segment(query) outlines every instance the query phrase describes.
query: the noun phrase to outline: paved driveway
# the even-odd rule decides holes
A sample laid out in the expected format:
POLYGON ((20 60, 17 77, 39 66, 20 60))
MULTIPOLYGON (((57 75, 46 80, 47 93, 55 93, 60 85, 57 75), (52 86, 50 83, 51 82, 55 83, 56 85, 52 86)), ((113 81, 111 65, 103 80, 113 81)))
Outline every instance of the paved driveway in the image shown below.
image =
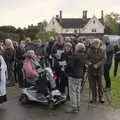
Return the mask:
POLYGON ((0 105, 0 120, 120 120, 120 110, 115 110, 111 108, 106 105, 89 105, 89 108, 87 101, 83 100, 82 99, 81 105, 81 109, 79 113, 77 114, 68 114, 65 112, 67 108, 70 105, 68 104, 67 103, 59 106, 56 109, 52 110, 48 109, 47 106, 44 106, 40 104, 34 103, 29 104, 25 106, 21 105, 18 101, 18 92, 14 90, 16 88, 12 88, 12 93, 11 90, 8 90, 8 96, 9 100, 7 103, 0 105))

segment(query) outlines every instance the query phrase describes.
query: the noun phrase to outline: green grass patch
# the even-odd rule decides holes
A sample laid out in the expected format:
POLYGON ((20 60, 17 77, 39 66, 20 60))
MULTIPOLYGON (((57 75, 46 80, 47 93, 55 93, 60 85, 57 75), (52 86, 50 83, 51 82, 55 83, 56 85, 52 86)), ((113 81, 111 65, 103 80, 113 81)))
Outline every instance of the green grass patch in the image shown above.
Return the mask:
POLYGON ((119 64, 117 75, 116 77, 113 76, 114 66, 114 62, 113 65, 111 69, 111 83, 112 81, 111 85, 112 84, 111 88, 112 102, 112 106, 115 108, 120 108, 120 66, 119 64))
POLYGON ((120 78, 118 77, 114 78, 113 76, 112 78, 112 92, 111 90, 112 98, 112 103, 113 107, 117 107, 118 108, 119 107, 120 109, 120 78))

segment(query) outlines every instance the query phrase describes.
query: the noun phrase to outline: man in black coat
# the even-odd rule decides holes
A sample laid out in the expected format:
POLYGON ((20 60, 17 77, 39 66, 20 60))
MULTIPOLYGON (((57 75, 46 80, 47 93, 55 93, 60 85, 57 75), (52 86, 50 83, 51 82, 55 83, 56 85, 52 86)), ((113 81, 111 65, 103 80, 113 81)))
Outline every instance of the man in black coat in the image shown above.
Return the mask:
POLYGON ((24 87, 24 83, 23 74, 22 67, 23 69, 23 63, 24 57, 23 56, 25 52, 25 43, 26 42, 22 41, 21 40, 20 45, 16 50, 16 57, 17 67, 16 65, 17 70, 18 80, 19 86, 20 88, 24 87))
POLYGON ((60 70, 59 61, 61 60, 61 56, 64 51, 63 47, 64 49, 64 38, 61 36, 57 36, 56 42, 53 44, 51 51, 51 53, 53 60, 52 64, 52 68, 56 73, 58 77, 58 79, 56 81, 56 88, 59 89, 60 89, 60 78, 59 80, 60 76, 60 70))
POLYGON ((106 43, 106 53, 107 57, 104 67, 104 77, 106 84, 106 89, 104 90, 109 90, 111 88, 111 84, 110 73, 109 75, 112 64, 113 53, 113 49, 112 45, 111 45, 109 40, 107 40, 106 43))
POLYGON ((117 74, 118 67, 120 60, 120 49, 118 45, 115 45, 114 48, 114 55, 115 53, 114 62, 114 76, 118 75, 117 74))
POLYGON ((55 42, 54 36, 53 38, 51 35, 50 40, 51 41, 49 41, 46 49, 47 57, 51 67, 52 67, 52 54, 51 56, 52 52, 52 48, 55 42))

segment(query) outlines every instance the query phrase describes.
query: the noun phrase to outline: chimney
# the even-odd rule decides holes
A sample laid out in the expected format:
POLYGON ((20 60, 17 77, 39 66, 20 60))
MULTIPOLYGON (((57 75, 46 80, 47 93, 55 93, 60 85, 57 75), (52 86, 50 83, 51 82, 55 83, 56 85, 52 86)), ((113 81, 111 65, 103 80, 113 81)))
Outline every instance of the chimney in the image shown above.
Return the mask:
POLYGON ((87 9, 85 12, 85 17, 87 20, 87 9))
POLYGON ((83 11, 83 19, 85 16, 85 11, 83 11))
POLYGON ((62 11, 60 9, 60 19, 62 19, 62 11))
POLYGON ((84 10, 83 13, 83 19, 87 19, 87 10, 84 10))
POLYGON ((101 19, 104 19, 104 13, 102 9, 101 14, 101 19))

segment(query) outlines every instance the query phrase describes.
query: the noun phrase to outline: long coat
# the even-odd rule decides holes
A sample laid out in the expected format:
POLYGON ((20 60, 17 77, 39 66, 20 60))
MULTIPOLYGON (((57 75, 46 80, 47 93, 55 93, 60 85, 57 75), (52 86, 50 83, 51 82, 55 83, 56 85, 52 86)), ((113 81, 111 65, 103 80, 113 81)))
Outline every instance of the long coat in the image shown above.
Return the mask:
POLYGON ((86 56, 86 61, 87 63, 91 62, 91 64, 88 68, 88 73, 92 75, 96 75, 94 76, 98 75, 101 75, 103 70, 103 67, 107 58, 106 53, 106 52, 103 48, 99 48, 97 51, 94 49, 92 49, 90 48, 87 53, 86 56), (92 66, 96 64, 98 67, 97 69, 96 69, 92 66))
POLYGON ((0 71, 0 103, 2 103, 6 101, 7 100, 6 93, 6 77, 5 73, 7 70, 7 66, 2 56, 0 56, 0 64, 1 62, 0 71))

